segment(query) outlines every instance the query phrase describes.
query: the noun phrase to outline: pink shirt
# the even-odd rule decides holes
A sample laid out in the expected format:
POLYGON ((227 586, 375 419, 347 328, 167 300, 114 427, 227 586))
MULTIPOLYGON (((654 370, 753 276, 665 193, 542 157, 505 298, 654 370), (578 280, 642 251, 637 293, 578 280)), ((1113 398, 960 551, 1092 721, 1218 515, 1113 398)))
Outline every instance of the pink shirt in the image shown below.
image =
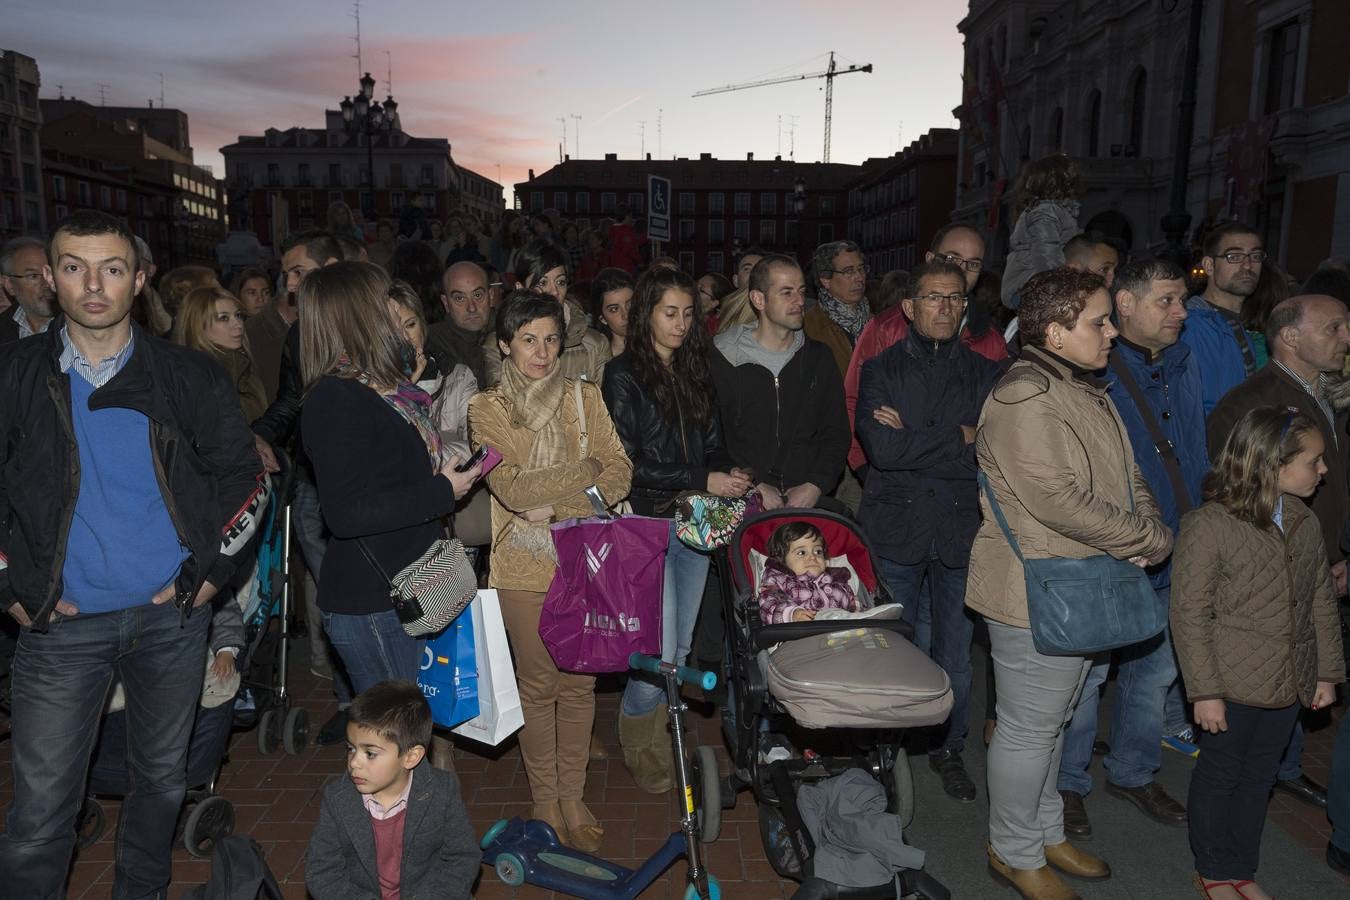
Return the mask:
POLYGON ((384 820, 392 817, 405 809, 410 795, 412 776, 411 771, 404 789, 399 798, 386 810, 375 798, 373 794, 362 795, 364 807, 375 820, 384 820))

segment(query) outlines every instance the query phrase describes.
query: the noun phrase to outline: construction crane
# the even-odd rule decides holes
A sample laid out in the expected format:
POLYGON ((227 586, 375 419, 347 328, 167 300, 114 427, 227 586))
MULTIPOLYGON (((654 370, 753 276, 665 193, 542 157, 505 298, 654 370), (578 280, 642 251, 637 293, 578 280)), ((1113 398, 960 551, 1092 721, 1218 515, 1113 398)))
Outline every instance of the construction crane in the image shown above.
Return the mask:
POLYGON ((833 85, 833 81, 837 76, 858 72, 872 73, 873 68, 872 64, 857 65, 852 63, 846 68, 838 68, 835 61, 835 52, 831 50, 826 71, 778 77, 745 83, 728 85, 696 92, 692 96, 697 97, 783 83, 822 78, 826 80, 824 127, 824 141, 823 162, 828 163, 830 159, 833 85))

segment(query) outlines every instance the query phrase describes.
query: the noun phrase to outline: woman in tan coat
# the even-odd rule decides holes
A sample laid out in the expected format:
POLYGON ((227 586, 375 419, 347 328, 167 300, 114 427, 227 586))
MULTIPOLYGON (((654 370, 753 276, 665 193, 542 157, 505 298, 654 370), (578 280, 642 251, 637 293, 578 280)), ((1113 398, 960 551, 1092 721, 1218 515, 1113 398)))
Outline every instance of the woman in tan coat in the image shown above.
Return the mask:
POLYGON ((1174 559, 1170 619, 1180 667, 1199 731, 1200 756, 1191 780, 1188 802, 1190 843, 1196 859, 1196 886, 1204 897, 1216 900, 1269 900, 1270 895, 1254 883, 1268 798, 1296 720, 1304 705, 1318 710, 1335 702, 1335 684, 1345 681, 1339 617, 1321 527, 1300 499, 1312 496, 1328 469, 1322 458, 1325 447, 1318 425, 1295 409, 1270 406, 1251 409, 1234 426, 1203 485, 1206 503, 1183 518, 1174 559))
MULTIPOLYGON (((982 410, 976 440, 976 458, 1026 558, 1084 558, 1104 553, 1142 565, 1165 559, 1173 540, 1136 465, 1127 433, 1101 382, 1090 374, 1105 367, 1115 330, 1110 320, 1112 305, 1101 277, 1064 268, 1037 274, 1024 286, 1020 314, 1024 354, 997 384, 982 410)), ((1092 660, 1086 657, 1041 655, 1031 636, 1023 567, 993 516, 987 495, 980 495, 983 520, 972 546, 966 604, 988 620, 996 685, 998 722, 988 753, 988 786, 990 805, 988 861, 992 869, 1028 899, 1067 900, 1078 896, 1049 867, 1080 877, 1105 878, 1111 873, 1106 863, 1066 842, 1057 778, 1065 731, 1092 660)))
POLYGON ((550 298, 531 291, 516 291, 506 298, 496 317, 496 331, 503 360, 501 382, 470 401, 469 420, 473 442, 497 448, 503 459, 487 478, 492 497, 491 587, 497 588, 515 656, 524 723, 520 744, 534 805, 532 816, 552 824, 563 842, 590 852, 598 850, 603 831, 582 800, 594 712, 594 676, 558 671, 538 634, 542 605, 557 565, 549 523, 593 514, 584 489, 594 484, 608 502, 617 502, 629 492, 632 469, 608 414, 598 386, 582 382, 581 395, 588 430, 586 455, 582 454, 574 380, 564 376, 558 359, 563 339, 562 307, 550 298))

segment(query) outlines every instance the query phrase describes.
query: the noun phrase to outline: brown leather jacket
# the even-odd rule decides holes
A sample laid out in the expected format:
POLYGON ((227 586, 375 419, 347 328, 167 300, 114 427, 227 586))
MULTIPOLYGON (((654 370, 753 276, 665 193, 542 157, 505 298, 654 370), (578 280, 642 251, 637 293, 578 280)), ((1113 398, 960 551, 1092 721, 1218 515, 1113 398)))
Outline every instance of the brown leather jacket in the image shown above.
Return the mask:
MULTIPOLYGON (((1173 539, 1137 466, 1128 435, 1101 382, 1089 376, 1076 375, 1067 363, 1036 347, 1029 347, 996 385, 980 414, 975 453, 1026 558, 1084 558, 1105 552, 1121 560, 1141 555, 1157 562, 1169 555, 1173 539)), ((993 517, 987 496, 980 494, 982 521, 972 547, 966 597, 968 607, 996 621, 1029 628, 1023 568, 993 517)))
POLYGON ((830 349, 842 377, 847 373, 853 349, 847 334, 833 321, 819 304, 808 306, 804 314, 804 330, 808 338, 826 345, 830 349))
POLYGON ((1256 707, 1281 708, 1296 701, 1309 706, 1317 681, 1342 683, 1345 673, 1337 607, 1318 521, 1298 498, 1283 497, 1283 530, 1258 528, 1233 516, 1221 503, 1209 502, 1183 517, 1174 559, 1170 615, 1172 634, 1189 700, 1221 698, 1256 707))

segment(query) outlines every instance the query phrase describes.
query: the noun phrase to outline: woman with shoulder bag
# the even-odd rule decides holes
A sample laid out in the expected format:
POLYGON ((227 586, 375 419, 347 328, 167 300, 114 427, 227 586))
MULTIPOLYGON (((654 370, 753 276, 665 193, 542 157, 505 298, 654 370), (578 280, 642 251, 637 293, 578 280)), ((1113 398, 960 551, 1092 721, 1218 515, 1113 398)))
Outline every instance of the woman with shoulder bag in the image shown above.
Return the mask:
POLYGON ((1028 898, 1077 896, 1049 867, 1078 877, 1105 878, 1111 873, 1106 863, 1066 842, 1057 779, 1065 732, 1092 661, 1092 654, 1051 655, 1037 651, 1022 555, 1029 564, 1048 559, 1083 560, 1105 556, 1143 566, 1163 561, 1171 551, 1172 537, 1136 464, 1128 436, 1102 383, 1091 374, 1105 367, 1116 330, 1110 320, 1112 306, 1103 280, 1097 275, 1060 268, 1035 275, 1023 288, 1020 312, 1023 354, 998 383, 983 407, 977 432, 976 456, 986 482, 981 498, 983 520, 972 547, 966 604, 988 620, 999 717, 988 754, 989 830, 988 862, 992 870, 1028 898))
POLYGON ((382 269, 370 263, 342 262, 311 272, 299 289, 301 329, 300 367, 306 393, 301 419, 302 441, 313 467, 324 518, 332 536, 319 577, 317 601, 326 631, 358 693, 383 680, 417 680, 424 642, 406 633, 391 598, 389 575, 401 572, 446 535, 442 521, 479 477, 481 465, 460 474, 454 467, 464 459, 446 451, 430 414, 430 397, 410 382, 413 351, 394 327, 386 307, 391 283, 382 269))
MULTIPOLYGON (((637 514, 675 518, 675 498, 683 491, 703 491, 726 498, 743 496, 754 484, 745 474, 732 468, 725 449, 708 366, 708 340, 694 280, 682 271, 655 268, 638 280, 629 316, 627 352, 607 364, 601 389, 625 451, 633 463, 633 485, 629 498, 637 514)), ((667 730, 664 686, 653 679, 633 673, 625 689, 618 730, 625 763, 640 788, 652 794, 669 791, 673 783, 673 762, 667 730)), ((664 568, 662 658, 683 666, 689 652, 709 569, 709 556, 684 545, 677 537, 673 520, 664 568)))
POLYGON ((532 291, 520 290, 506 297, 496 316, 496 336, 503 359, 501 382, 470 400, 469 419, 473 442, 495 448, 503 459, 486 477, 492 496, 492 542, 489 586, 497 589, 514 656, 524 724, 519 741, 533 799, 532 817, 550 823, 564 843, 591 853, 599 848, 603 830, 582 800, 595 710, 594 676, 559 671, 539 635, 541 610, 557 566, 550 523, 594 514, 585 490, 594 484, 608 503, 628 495, 632 470, 596 385, 565 378, 558 359, 564 338, 563 308, 554 299, 532 291), (583 456, 579 395, 587 428, 583 456))

